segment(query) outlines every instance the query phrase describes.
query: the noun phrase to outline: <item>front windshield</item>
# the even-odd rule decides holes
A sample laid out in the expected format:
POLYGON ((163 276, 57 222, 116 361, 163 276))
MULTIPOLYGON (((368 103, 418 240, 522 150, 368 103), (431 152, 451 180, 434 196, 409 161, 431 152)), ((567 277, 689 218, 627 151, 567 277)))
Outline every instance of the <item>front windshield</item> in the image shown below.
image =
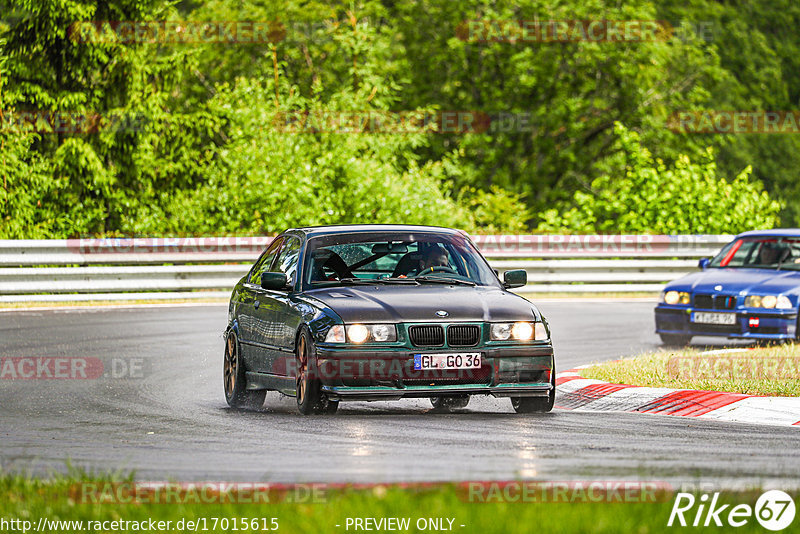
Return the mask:
POLYGON ((800 270, 800 238, 760 237, 738 239, 725 246, 716 257, 712 259, 709 266, 719 268, 750 268, 773 269, 800 270))
POLYGON ((333 234, 310 239, 307 246, 303 280, 306 288, 326 287, 335 285, 380 284, 415 285, 445 283, 468 285, 500 285, 497 277, 468 239, 460 235, 410 232, 391 232, 369 233, 333 234))

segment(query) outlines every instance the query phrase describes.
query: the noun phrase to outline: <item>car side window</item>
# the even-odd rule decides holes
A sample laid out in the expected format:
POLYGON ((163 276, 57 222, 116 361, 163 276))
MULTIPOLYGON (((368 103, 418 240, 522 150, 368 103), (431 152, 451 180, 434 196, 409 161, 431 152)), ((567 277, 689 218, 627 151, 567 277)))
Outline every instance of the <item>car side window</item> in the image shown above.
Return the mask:
POLYGON ((266 251, 257 262, 251 271, 249 279, 249 283, 259 286, 261 285, 261 277, 263 272, 268 272, 278 251, 283 240, 282 238, 276 238, 270 245, 266 251))
POLYGON ((287 275, 288 285, 293 286, 296 276, 300 250, 300 239, 293 237, 289 237, 285 240, 281 249, 277 260, 271 270, 273 272, 280 272, 287 275))

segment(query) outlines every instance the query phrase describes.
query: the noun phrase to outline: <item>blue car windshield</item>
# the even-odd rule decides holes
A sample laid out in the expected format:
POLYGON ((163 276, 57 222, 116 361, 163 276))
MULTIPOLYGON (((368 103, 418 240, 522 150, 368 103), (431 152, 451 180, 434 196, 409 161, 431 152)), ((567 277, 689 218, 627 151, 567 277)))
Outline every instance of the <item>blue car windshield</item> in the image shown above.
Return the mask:
POLYGON ((768 237, 748 237, 735 240, 724 247, 717 256, 712 259, 709 266, 719 268, 753 268, 783 270, 800 270, 800 238, 768 237))
POLYGON ((334 285, 381 284, 414 285, 451 283, 465 285, 500 286, 498 278, 468 238, 462 235, 398 231, 400 232, 352 233, 332 234, 309 239, 306 249, 303 281, 306 288, 326 287, 334 285))

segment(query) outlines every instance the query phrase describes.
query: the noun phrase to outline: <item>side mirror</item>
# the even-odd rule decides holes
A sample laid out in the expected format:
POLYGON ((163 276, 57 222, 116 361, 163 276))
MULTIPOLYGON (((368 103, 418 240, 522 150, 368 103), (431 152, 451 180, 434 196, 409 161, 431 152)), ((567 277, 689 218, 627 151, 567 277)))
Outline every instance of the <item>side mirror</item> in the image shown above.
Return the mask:
POLYGON ((262 273, 261 283, 261 287, 266 290, 282 290, 287 289, 287 277, 285 273, 273 272, 262 273))
POLYGON ((505 288, 513 288, 525 286, 527 283, 527 271, 520 269, 516 270, 505 271, 503 276, 504 280, 504 284, 503 284, 505 288))
POLYGON ((701 258, 698 263, 698 267, 702 270, 705 270, 708 266, 710 262, 710 258, 701 258))

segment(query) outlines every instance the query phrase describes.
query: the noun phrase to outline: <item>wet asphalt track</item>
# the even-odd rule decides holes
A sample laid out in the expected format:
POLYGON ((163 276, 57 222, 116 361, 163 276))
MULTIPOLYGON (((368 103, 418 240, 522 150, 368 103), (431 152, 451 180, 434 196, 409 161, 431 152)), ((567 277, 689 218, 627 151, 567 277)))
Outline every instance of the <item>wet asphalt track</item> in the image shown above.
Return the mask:
MULTIPOLYGON (((222 337, 227 308, 220 306, 107 309, 72 311, 0 312, 0 356, 85 356, 117 361, 117 372, 124 372, 120 363, 141 365, 140 377, 124 379, 72 380, 0 380, 0 463, 4 469, 38 474, 65 469, 65 461, 99 472, 135 470, 139 479, 346 482, 421 481, 532 478, 551 480, 583 479, 662 480, 677 484, 705 483, 716 487, 761 484, 785 487, 800 485, 800 429, 728 423, 685 418, 618 413, 586 413, 557 410, 547 415, 515 416, 507 399, 474 398, 467 409, 457 414, 432 414, 427 400, 368 403, 344 403, 335 417, 302 417, 295 411, 294 400, 269 393, 264 412, 231 411, 224 402, 221 383, 222 337)), ((658 348, 650 302, 585 302, 545 301, 538 304, 551 321, 559 369, 658 348)))

